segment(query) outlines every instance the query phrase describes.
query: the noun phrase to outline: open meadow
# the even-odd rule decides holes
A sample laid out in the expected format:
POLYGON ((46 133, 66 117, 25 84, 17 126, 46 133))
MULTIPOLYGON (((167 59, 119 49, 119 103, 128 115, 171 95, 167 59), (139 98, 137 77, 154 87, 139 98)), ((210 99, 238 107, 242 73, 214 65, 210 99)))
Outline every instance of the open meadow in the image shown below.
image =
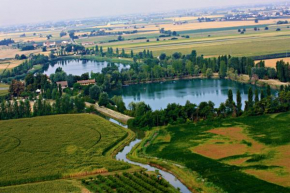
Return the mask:
POLYGON ((123 140, 128 136, 128 133, 122 128, 96 115, 80 114, 75 115, 63 115, 39 117, 27 119, 23 119, 4 121, 0 121, 0 152, 1 156, 0 163, 0 186, 19 184, 37 181, 50 180, 66 177, 74 177, 127 169, 132 167, 126 163, 117 161, 112 158, 112 150, 123 140))
POLYGON ((173 165, 180 165, 179 169, 185 167, 189 170, 189 174, 185 178, 192 176, 192 183, 208 185, 212 183, 227 192, 254 192, 267 192, 271 193, 276 192, 290 192, 290 156, 289 151, 290 147, 289 134, 290 123, 289 125, 290 112, 256 117, 244 117, 219 121, 207 121, 195 124, 188 124, 156 129, 149 134, 148 141, 143 147, 146 154, 152 157, 156 157, 173 162, 173 165), (194 176, 200 176, 194 179, 194 176))

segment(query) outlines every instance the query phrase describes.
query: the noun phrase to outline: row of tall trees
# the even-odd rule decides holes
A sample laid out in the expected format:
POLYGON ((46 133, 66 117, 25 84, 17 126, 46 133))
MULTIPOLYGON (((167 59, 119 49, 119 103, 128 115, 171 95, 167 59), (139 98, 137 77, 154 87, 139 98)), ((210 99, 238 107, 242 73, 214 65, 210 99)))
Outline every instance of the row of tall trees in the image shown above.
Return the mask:
POLYGON ((27 99, 25 100, 16 101, 16 100, 11 101, 7 101, 3 100, 0 107, 0 120, 16 119, 21 118, 26 118, 38 116, 53 115, 57 114, 80 113, 84 112, 85 105, 84 100, 84 99, 78 97, 72 98, 65 95, 66 96, 56 98, 56 102, 51 102, 43 99, 41 95, 37 101, 33 103, 27 99), (31 107, 32 105, 33 104, 33 107, 31 107))

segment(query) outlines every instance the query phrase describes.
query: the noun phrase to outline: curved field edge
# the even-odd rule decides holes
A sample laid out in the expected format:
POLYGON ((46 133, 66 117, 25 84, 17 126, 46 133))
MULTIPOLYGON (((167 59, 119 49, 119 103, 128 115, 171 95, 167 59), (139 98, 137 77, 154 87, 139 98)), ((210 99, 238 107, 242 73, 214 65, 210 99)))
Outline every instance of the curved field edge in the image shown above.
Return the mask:
POLYGON ((127 156, 129 160, 145 164, 148 164, 155 167, 160 169, 161 170, 171 173, 191 191, 194 192, 198 192, 202 191, 207 192, 224 192, 223 190, 211 183, 210 182, 202 183, 204 179, 198 173, 191 170, 187 168, 186 167, 176 163, 169 160, 166 160, 155 157, 151 157, 142 153, 146 153, 145 146, 146 146, 153 141, 155 136, 156 138, 156 133, 159 129, 155 129, 150 131, 146 131, 145 138, 139 143, 135 146, 127 156))
MULTIPOLYGON (((34 182, 47 181, 63 178, 79 178, 90 175, 101 173, 110 173, 116 171, 128 170, 133 171, 140 170, 138 167, 132 166, 126 163, 115 160, 114 156, 127 144, 135 138, 135 134, 131 131, 110 122, 105 119, 95 115, 89 115, 79 114, 81 115, 69 115, 49 116, 41 118, 23 119, 16 121, 19 126, 25 127, 28 125, 33 127, 34 122, 40 119, 42 123, 44 119, 54 119, 55 117, 59 117, 59 121, 53 121, 49 123, 52 128, 54 124, 60 124, 61 120, 64 123, 60 125, 65 125, 71 128, 74 123, 73 119, 79 119, 88 122, 88 120, 83 117, 90 117, 91 121, 94 120, 97 122, 92 125, 85 123, 92 129, 96 126, 95 124, 102 123, 101 126, 107 125, 102 130, 109 130, 105 133, 114 136, 117 130, 120 134, 117 140, 108 139, 109 143, 104 142, 101 148, 93 145, 91 149, 87 150, 76 145, 72 144, 65 144, 65 147, 61 147, 56 151, 64 152, 66 159, 62 159, 61 155, 59 161, 57 157, 50 161, 57 165, 61 162, 65 162, 63 166, 69 169, 58 172, 54 175, 45 175, 52 172, 40 171, 37 173, 30 172, 24 173, 23 177, 14 175, 11 176, 5 175, 16 169, 12 169, 6 164, 13 161, 9 160, 1 164, 9 168, 1 172, 4 179, 1 180, 1 186, 8 186, 18 184, 22 184, 34 182), (82 150, 85 152, 83 157, 78 155, 82 150), (72 116, 72 119, 66 120, 71 116, 72 116), (77 160, 75 165, 73 159, 77 160), (115 128, 110 132, 110 128, 115 128), (74 157, 74 153, 76 153, 77 157, 74 157), (95 154, 99 155, 94 157, 95 154)), ((49 163, 42 163, 37 158, 30 162, 32 163, 36 161, 39 167, 44 164, 44 170, 50 171, 54 169, 49 163)), ((88 130, 82 131, 81 129, 80 133, 74 133, 74 139, 78 140, 88 130)), ((5 123, 1 121, 2 125, 8 125, 10 135, 14 123, 5 121, 5 123)), ((37 149, 37 153, 45 152, 46 154, 50 153, 45 151, 50 150, 48 146, 45 150, 37 149)), ((36 129, 36 135, 44 135, 46 134, 36 129)), ((2 135, 7 136, 7 132, 3 134, 3 127, 1 128, 2 135)), ((64 131, 63 136, 68 135, 64 131)), ((40 141, 36 141, 36 146, 40 141)), ((6 155, 6 160, 10 157, 6 155)), ((26 167, 20 166, 20 168, 28 168, 26 167)), ((87 140, 85 138, 81 143, 87 140)), ((12 149, 9 145, 6 147, 12 149)), ((8 138, 8 140, 12 140, 12 138, 8 138)), ((26 142, 27 144, 27 140, 22 140, 26 142)), ((6 153, 4 151, 0 154, 6 153)), ((42 124, 38 124, 40 127, 42 124)), ((45 157, 49 160, 50 158, 45 157)))
MULTIPOLYGON (((267 115, 256 117, 244 117, 236 119, 230 119, 223 121, 209 121, 195 125, 191 124, 164 127, 155 129, 146 133, 146 138, 132 150, 128 157, 132 160, 162 167, 170 171, 178 178, 190 189, 195 192, 201 190, 208 192, 205 188, 218 188, 212 192, 224 192, 217 187, 221 187, 228 192, 233 192, 237 190, 233 189, 225 184, 226 181, 237 182, 231 187, 244 185, 246 187, 240 189, 245 191, 252 187, 253 192, 262 191, 251 186, 256 186, 262 187, 263 192, 270 192, 276 190, 280 192, 290 192, 290 189, 273 183, 279 184, 278 180, 271 182, 272 175, 266 175, 261 171, 269 172, 278 171, 280 176, 287 174, 281 170, 287 171, 289 168, 283 166, 286 162, 282 160, 276 161, 277 158, 272 159, 271 154, 275 149, 280 160, 282 149, 285 154, 285 147, 289 147, 289 140, 286 138, 289 113, 280 113, 282 114, 267 115), (212 129, 219 128, 227 128, 236 126, 241 127, 246 129, 244 134, 251 138, 241 138, 237 145, 243 145, 258 150, 258 152, 247 153, 242 155, 225 157, 225 159, 216 159, 203 156, 205 155, 194 153, 190 145, 179 143, 186 142, 194 143, 194 146, 207 145, 209 140, 216 140, 216 144, 221 145, 220 141, 224 136, 217 138, 212 138, 214 134, 210 133, 212 129), (264 144, 262 151, 258 148, 260 143, 264 144), (169 132, 171 136, 164 135, 163 131, 169 132), (189 132, 195 132, 191 136, 189 132), (175 138, 173 143, 171 138, 175 138), (241 165, 241 161, 246 163, 241 165), (263 125, 267 125, 266 129, 263 125), (193 138, 196 134, 196 139, 193 138), (253 170, 258 172, 252 172, 253 170)), ((287 154, 282 158, 288 160, 287 154)))

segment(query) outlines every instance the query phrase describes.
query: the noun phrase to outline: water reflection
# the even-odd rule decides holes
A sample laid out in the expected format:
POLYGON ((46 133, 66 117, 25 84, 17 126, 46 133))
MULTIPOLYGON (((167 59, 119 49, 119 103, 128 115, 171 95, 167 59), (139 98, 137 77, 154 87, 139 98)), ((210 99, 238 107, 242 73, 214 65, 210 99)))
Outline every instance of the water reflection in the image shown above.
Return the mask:
POLYGON ((249 87, 253 87, 253 89, 266 90, 266 88, 257 87, 253 85, 245 84, 240 83, 229 80, 209 79, 194 79, 192 80, 168 81, 167 82, 126 86, 119 90, 112 91, 109 95, 111 96, 116 95, 121 95, 123 98, 126 105, 133 101, 136 102, 143 101, 151 106, 153 110, 161 109, 166 107, 168 103, 178 103, 184 105, 186 102, 188 100, 193 103, 199 104, 200 102, 207 101, 211 101, 215 103, 215 107, 218 107, 221 103, 226 101, 229 88, 232 89, 234 94, 234 99, 236 99, 237 90, 240 90, 243 104, 245 104, 247 97, 249 87))
MULTIPOLYGON (((103 68, 107 67, 109 63, 110 62, 103 61, 105 62, 100 62, 89 60, 83 60, 75 59, 73 60, 63 60, 55 61, 53 62, 44 69, 44 74, 51 75, 49 74, 55 73, 55 70, 59 67, 60 67, 68 74, 77 75, 81 75, 93 71, 94 73, 101 72, 103 68)), ((123 69, 129 68, 129 65, 119 64, 120 63, 115 63, 119 68, 120 72, 123 69)))

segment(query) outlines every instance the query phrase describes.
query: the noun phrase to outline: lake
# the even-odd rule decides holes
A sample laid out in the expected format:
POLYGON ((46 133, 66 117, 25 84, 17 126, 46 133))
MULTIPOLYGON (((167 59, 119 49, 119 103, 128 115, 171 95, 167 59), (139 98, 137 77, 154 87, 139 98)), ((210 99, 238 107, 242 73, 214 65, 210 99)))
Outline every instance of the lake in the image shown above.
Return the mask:
MULTIPOLYGON (((220 103, 225 102, 227 99, 228 90, 233 89, 234 99, 236 102, 236 94, 238 89, 240 90, 243 103, 243 107, 247 99, 249 87, 253 87, 253 92, 256 88, 266 90, 266 88, 263 88, 252 85, 239 83, 234 81, 229 80, 217 79, 191 79, 193 80, 188 80, 170 81, 159 83, 144 84, 125 86, 118 90, 115 90, 109 93, 110 96, 117 95, 121 95, 127 107, 131 101, 137 102, 144 101, 145 103, 150 105, 153 110, 157 110, 166 108, 167 104, 172 103, 177 103, 184 106, 187 100, 193 103, 198 104, 201 102, 206 101, 206 102, 211 101, 215 103, 215 108, 219 107, 220 103)), ((277 92, 273 90, 273 95, 277 92)))
MULTIPOLYGON (((110 62, 103 61, 105 62, 100 62, 89 60, 61 60, 54 63, 50 64, 48 68, 43 72, 49 76, 49 75, 55 73, 55 70, 59 67, 61 67, 66 74, 79 75, 79 76, 85 73, 93 71, 94 73, 101 72, 103 68, 107 67, 109 63, 110 62)), ((129 68, 129 65, 120 64, 116 64, 119 68, 119 70, 121 70, 125 68, 129 68)))

